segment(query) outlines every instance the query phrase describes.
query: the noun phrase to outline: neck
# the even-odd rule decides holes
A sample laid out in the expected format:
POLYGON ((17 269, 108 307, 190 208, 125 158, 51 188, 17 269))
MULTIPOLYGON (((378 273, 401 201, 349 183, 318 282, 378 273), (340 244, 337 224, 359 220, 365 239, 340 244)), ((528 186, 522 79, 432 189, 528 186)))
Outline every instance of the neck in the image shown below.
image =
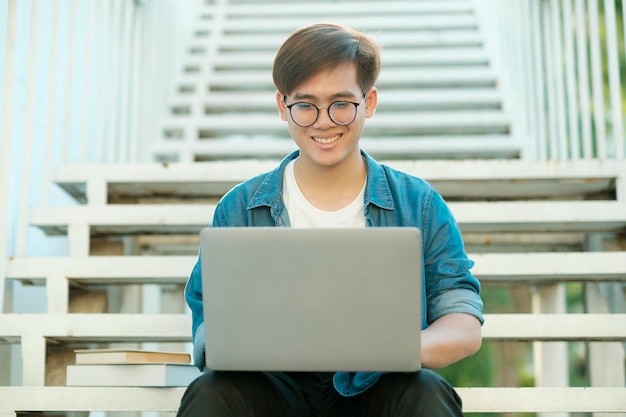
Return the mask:
POLYGON ((313 205, 324 210, 336 210, 344 207, 354 200, 362 188, 366 178, 366 162, 359 152, 353 157, 346 160, 342 164, 330 167, 313 166, 302 159, 297 160, 294 167, 294 173, 298 186, 305 197, 313 205))

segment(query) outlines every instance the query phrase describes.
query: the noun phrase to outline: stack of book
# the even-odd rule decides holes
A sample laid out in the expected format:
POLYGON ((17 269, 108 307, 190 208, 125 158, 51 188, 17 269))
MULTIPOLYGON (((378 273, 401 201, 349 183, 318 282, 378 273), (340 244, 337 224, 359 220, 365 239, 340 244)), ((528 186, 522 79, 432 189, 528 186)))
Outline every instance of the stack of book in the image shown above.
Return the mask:
POLYGON ((66 386, 123 386, 146 387, 175 387, 186 386, 202 373, 191 362, 191 358, 188 353, 155 351, 122 348, 124 349, 83 349, 75 351, 76 364, 67 364, 66 369, 66 386))

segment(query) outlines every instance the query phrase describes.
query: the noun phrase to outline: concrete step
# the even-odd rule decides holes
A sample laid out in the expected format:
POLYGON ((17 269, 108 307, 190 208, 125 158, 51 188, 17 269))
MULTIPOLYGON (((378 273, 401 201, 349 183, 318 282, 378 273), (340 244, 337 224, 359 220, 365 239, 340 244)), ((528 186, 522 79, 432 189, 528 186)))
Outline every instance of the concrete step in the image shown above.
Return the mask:
MULTIPOLYGON (((249 34, 264 33, 270 33, 287 35, 299 27, 319 22, 321 17, 325 17, 326 21, 343 24, 368 33, 374 33, 378 31, 403 31, 412 30, 419 32, 438 30, 478 29, 478 22, 477 17, 469 13, 452 15, 422 15, 415 13, 394 12, 385 18, 381 16, 363 15, 335 15, 333 11, 327 9, 322 13, 307 13, 288 17, 271 15, 261 20, 254 16, 236 16, 230 17, 223 22, 221 28, 224 34, 243 33, 249 34)), ((212 22, 200 21, 196 29, 210 33, 213 27, 212 22)), ((316 9, 322 10, 318 5, 316 9)))
MULTIPOLYGON (((423 67, 472 66, 488 66, 488 58, 483 48, 477 47, 466 48, 430 49, 404 47, 395 49, 387 45, 380 56, 385 68, 404 67, 412 67, 416 68, 423 67)), ((221 71, 225 70, 236 71, 262 70, 271 72, 275 52, 269 51, 254 51, 222 52, 209 60, 203 56, 185 59, 185 67, 208 68, 221 71)))
MULTIPOLYGON (((418 113, 409 111, 388 111, 380 110, 375 117, 366 122, 364 136, 382 136, 393 137, 397 135, 410 135, 465 134, 504 134, 509 133, 510 119, 500 111, 484 110, 435 111, 418 113)), ((199 139, 230 136, 251 138, 267 136, 288 137, 288 133, 286 122, 280 119, 276 113, 253 113, 248 112, 201 115, 196 117, 176 116, 162 122, 171 132, 197 130, 199 139)))
MULTIPOLYGON (((191 316, 187 314, 8 314, 0 315, 0 340, 13 343, 37 343, 37 337, 42 337, 49 341, 64 342, 147 342, 151 341, 190 342, 191 316), (31 339, 26 341, 23 336, 31 339)), ((587 340, 622 341, 626 340, 626 314, 486 314, 483 329, 483 340, 490 341, 579 341, 587 340)))
MULTIPOLYGON (((380 159, 417 160, 424 159, 459 159, 520 158, 522 146, 508 135, 491 134, 487 135, 476 134, 472 135, 442 134, 435 136, 426 135, 414 136, 376 137, 369 136, 361 139, 361 147, 374 157, 380 159)), ((222 139, 198 140, 189 147, 177 139, 188 138, 193 140, 194 135, 175 128, 172 132, 175 137, 155 144, 153 151, 155 159, 162 162, 193 161, 212 161, 246 159, 274 159, 281 158, 297 148, 290 137, 246 137, 241 135, 222 139)))
MULTIPOLYGON (((90 387, 62 387, 54 386, 38 387, 0 387, 0 398, 4 398, 0 410, 0 417, 17 417, 16 411, 113 411, 159 411, 175 413, 178 409, 185 388, 90 387)), ((584 387, 528 387, 524 388, 504 387, 454 387, 463 401, 463 412, 468 413, 516 413, 555 412, 581 412, 622 413, 626 411, 626 387, 584 387)))
MULTIPOLYGON (((473 14, 473 6, 468 0, 424 0, 416 2, 391 0, 383 2, 371 1, 346 1, 340 2, 326 1, 317 2, 306 1, 294 2, 279 2, 273 1, 260 3, 256 2, 246 2, 230 1, 227 7, 228 17, 235 18, 244 16, 269 17, 281 17, 285 18, 297 16, 362 16, 378 16, 383 19, 388 15, 406 14, 429 15, 446 15, 473 14)), ((215 6, 207 4, 200 11, 204 14, 210 14, 215 12, 215 6)))
MULTIPOLYGON (((449 111, 454 110, 482 109, 496 110, 501 108, 502 100, 501 93, 493 89, 448 89, 442 88, 424 90, 410 91, 392 90, 380 92, 378 99, 378 111, 405 111, 409 109, 428 112, 445 110, 449 111)), ((193 115, 229 112, 251 112, 266 111, 276 115, 277 111, 275 94, 263 92, 232 91, 234 92, 213 92, 207 95, 189 96, 180 96, 170 99, 171 114, 193 115)))
MULTIPOLYGON (((384 164, 427 180, 448 200, 507 199, 567 199, 574 200, 587 198, 626 199, 626 165, 617 161, 586 160, 574 161, 475 160, 380 160, 384 164)), ((79 202, 100 205, 119 200, 134 202, 163 198, 180 198, 186 201, 219 197, 235 185, 261 173, 270 171, 276 167, 278 159, 163 164, 157 163, 129 164, 92 164, 60 165, 54 173, 53 181, 79 202)))
MULTIPOLYGON (((439 49, 465 47, 475 47, 482 46, 483 40, 479 32, 475 28, 467 29, 451 29, 444 31, 432 31, 398 30, 377 32, 373 35, 378 43, 384 46, 384 50, 388 48, 400 48, 404 47, 430 49, 439 49)), ((274 54, 285 39, 286 33, 258 33, 251 36, 244 34, 219 34, 219 36, 211 37, 210 32, 202 32, 206 34, 197 37, 191 41, 189 51, 207 52, 207 43, 214 40, 219 42, 219 51, 224 52, 237 51, 241 52, 248 51, 268 51, 274 54)))
MULTIPOLYGON (((196 234, 212 221, 215 204, 144 204, 138 205, 77 206, 61 207, 38 207, 30 210, 30 225, 39 228, 48 235, 80 235, 78 245, 88 244, 88 236, 111 235, 159 234, 196 234)), ((453 202, 449 204, 463 233, 536 232, 611 232, 620 231, 626 228, 626 203, 613 201, 561 201, 547 202, 543 201, 519 202, 453 202)))
MULTIPOLYGON (((6 278, 28 285, 77 285, 83 287, 95 285, 144 284, 185 284, 198 256, 91 256, 82 258, 62 257, 37 257, 11 258, 7 265, 6 278)), ((505 284, 511 286, 522 286, 568 282, 626 282, 626 252, 566 252, 562 253, 502 253, 468 254, 476 263, 471 272, 485 285, 505 284)))
MULTIPOLYGON (((497 83, 496 77, 490 69, 484 68, 468 68, 443 67, 439 68, 416 68, 412 69, 382 68, 377 85, 381 90, 399 88, 427 89, 438 88, 472 88, 495 87, 497 83)), ((186 74, 180 79, 179 86, 185 88, 192 86, 197 92, 230 91, 275 91, 270 71, 256 70, 243 72, 214 73, 209 78, 201 74, 186 74), (195 88, 205 86, 207 88, 195 88)))

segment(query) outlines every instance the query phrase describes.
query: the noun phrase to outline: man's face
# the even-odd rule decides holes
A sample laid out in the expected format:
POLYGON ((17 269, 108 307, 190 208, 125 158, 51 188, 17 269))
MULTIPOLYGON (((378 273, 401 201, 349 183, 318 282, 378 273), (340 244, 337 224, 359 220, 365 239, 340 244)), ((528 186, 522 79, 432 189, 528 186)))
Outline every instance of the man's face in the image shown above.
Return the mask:
MULTIPOLYGON (((346 160, 359 154, 359 140, 363 131, 365 118, 373 117, 377 101, 377 92, 374 87, 368 91, 365 101, 362 92, 357 82, 356 66, 352 63, 343 63, 332 69, 321 71, 303 82, 286 98, 279 92, 276 97, 280 115, 283 120, 287 121, 290 132, 295 142, 300 149, 300 158, 307 162, 322 167, 330 167, 340 164, 346 160), (302 127, 295 123, 287 106, 298 102, 310 103, 320 108, 317 120, 308 126, 302 127), (335 123, 329 116, 327 107, 338 101, 360 103, 356 108, 356 117, 349 125, 342 125, 335 123)), ((348 105, 353 108, 352 104, 348 105)))

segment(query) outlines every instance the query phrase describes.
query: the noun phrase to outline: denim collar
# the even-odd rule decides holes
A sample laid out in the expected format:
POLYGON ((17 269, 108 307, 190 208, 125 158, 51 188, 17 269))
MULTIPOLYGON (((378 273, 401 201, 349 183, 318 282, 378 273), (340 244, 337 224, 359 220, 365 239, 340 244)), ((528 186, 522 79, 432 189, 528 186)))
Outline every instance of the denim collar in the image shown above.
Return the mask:
MULTIPOLYGON (((247 207, 248 210, 262 206, 269 206, 273 217, 277 218, 283 208, 282 198, 283 190, 283 176, 286 165, 292 160, 299 156, 299 150, 296 150, 284 158, 276 169, 268 173, 263 181, 254 193, 247 207)), ((390 188, 385 171, 382 165, 369 156, 364 150, 359 151, 365 159, 367 167, 367 180, 364 197, 364 202, 365 206, 373 204, 383 209, 394 210, 394 205, 390 188)))

